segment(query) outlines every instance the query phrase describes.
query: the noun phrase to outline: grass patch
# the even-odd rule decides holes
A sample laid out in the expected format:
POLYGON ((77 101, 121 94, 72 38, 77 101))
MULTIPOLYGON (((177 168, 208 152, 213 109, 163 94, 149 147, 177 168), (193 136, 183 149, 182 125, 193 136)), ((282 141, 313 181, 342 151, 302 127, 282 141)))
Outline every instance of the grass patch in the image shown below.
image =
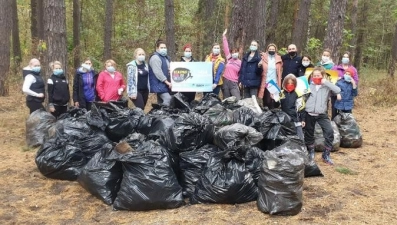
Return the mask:
POLYGON ((347 175, 355 175, 359 174, 357 172, 350 169, 346 167, 336 167, 335 170, 340 173, 347 175))

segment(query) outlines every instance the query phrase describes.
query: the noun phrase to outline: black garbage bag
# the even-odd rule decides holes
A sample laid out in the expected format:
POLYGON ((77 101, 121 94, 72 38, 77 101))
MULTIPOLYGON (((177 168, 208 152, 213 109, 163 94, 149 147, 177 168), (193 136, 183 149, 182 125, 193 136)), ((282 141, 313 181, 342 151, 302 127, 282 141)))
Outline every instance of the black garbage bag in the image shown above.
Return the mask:
POLYGON ((181 93, 179 92, 173 95, 174 99, 174 106, 175 108, 184 109, 189 111, 191 110, 190 103, 189 104, 188 99, 181 93))
POLYGON ((243 125, 243 124, 236 123, 231 125, 223 127, 215 133, 214 142, 215 145, 224 150, 234 146, 246 146, 244 147, 252 146, 256 144, 261 141, 263 137, 262 134, 255 130, 254 128, 243 125))
POLYGON ((295 215, 300 212, 302 205, 302 195, 305 163, 303 158, 297 153, 283 148, 282 151, 277 151, 271 150, 265 152, 266 158, 263 162, 260 173, 258 183, 258 196, 257 205, 260 211, 274 215, 295 215))
POLYGON ((215 145, 207 144, 198 149, 190 151, 180 153, 180 158, 179 162, 181 173, 181 185, 183 189, 183 195, 189 197, 194 193, 195 186, 197 182, 200 177, 202 172, 210 157, 220 151, 215 145))
POLYGON ((173 171, 170 166, 169 158, 164 148, 154 141, 148 141, 143 143, 136 151, 130 151, 124 154, 113 151, 108 159, 122 162, 123 176, 120 189, 114 202, 113 207, 120 210, 127 210, 140 211, 158 209, 168 209, 180 207, 184 204, 182 193, 182 189, 179 184, 173 171))
MULTIPOLYGON (((74 140, 76 139, 78 140, 82 138, 85 138, 89 134, 94 132, 92 128, 87 124, 87 119, 85 114, 81 115, 82 114, 73 114, 77 117, 72 116, 69 112, 69 111, 66 113, 61 115, 65 115, 63 119, 58 119, 58 121, 50 128, 49 132, 49 136, 50 138, 57 135, 60 136, 66 135, 74 140)), ((78 111, 76 112, 80 112, 82 111, 78 111)))
POLYGON ((335 117, 334 120, 339 129, 340 134, 341 136, 340 147, 347 148, 358 148, 362 146, 363 141, 361 132, 357 122, 356 121, 352 113, 341 113, 335 117))
POLYGON ((251 109, 244 106, 243 107, 233 110, 233 122, 235 123, 239 123, 243 124, 247 126, 254 126, 255 123, 257 118, 257 114, 251 109))
POLYGON ((171 151, 177 152, 190 151, 199 148, 204 145, 208 143, 212 143, 214 130, 214 126, 209 118, 194 112, 187 114, 185 113, 180 115, 180 117, 176 119, 173 125, 166 130, 164 142, 171 151))
POLYGON ((71 138, 66 135, 56 135, 55 137, 51 138, 44 143, 37 153, 35 160, 35 162, 40 172, 45 176, 52 179, 69 180, 73 181, 77 179, 82 169, 87 163, 87 158, 81 150, 80 146, 71 138))
POLYGON ((133 133, 129 135, 124 139, 123 140, 129 144, 133 149, 137 149, 142 142, 146 141, 146 136, 140 133, 133 133))
POLYGON ((88 112, 86 116, 87 120, 87 124, 91 126, 100 130, 105 131, 106 128, 109 122, 109 119, 107 114, 106 111, 102 111, 98 108, 97 108, 95 104, 92 104, 91 110, 88 112))
POLYGON ((80 146, 81 150, 85 156, 89 159, 90 159, 103 148, 103 146, 109 143, 111 143, 111 140, 109 140, 103 131, 99 131, 91 130, 93 131, 89 133, 84 136, 82 136, 77 139, 75 139, 76 143, 80 146))
POLYGON ((148 139, 155 140, 161 139, 163 140, 167 139, 165 137, 166 132, 168 132, 168 129, 172 127, 173 126, 175 121, 173 118, 169 117, 157 117, 159 118, 155 118, 152 123, 150 132, 147 135, 148 139))
POLYGON ((233 111, 230 111, 232 110, 226 108, 220 104, 216 104, 208 109, 203 115, 208 116, 215 126, 222 126, 229 125, 233 123, 233 111))
POLYGON ((139 124, 141 118, 145 115, 142 109, 138 108, 130 109, 126 108, 122 109, 118 109, 116 108, 114 112, 109 113, 109 122, 105 130, 108 137, 113 141, 117 142, 124 138, 135 131, 139 124))
MULTIPOLYGON (((322 152, 324 152, 323 151, 325 147, 324 142, 325 142, 325 138, 323 137, 323 133, 322 129, 318 123, 316 123, 315 126, 315 130, 314 134, 315 140, 314 146, 315 144, 315 151, 322 152)), ((340 144, 341 138, 338 127, 334 121, 331 121, 331 123, 334 133, 333 147, 331 151, 338 151, 340 148, 340 144)))
POLYGON ((166 116, 171 117, 175 119, 176 118, 182 113, 189 113, 190 110, 186 108, 177 108, 170 106, 169 107, 162 105, 156 104, 152 104, 152 108, 148 113, 148 115, 159 116, 166 116))
POLYGON ((210 108, 211 107, 217 104, 220 104, 221 102, 221 100, 218 95, 217 95, 213 93, 206 93, 201 100, 197 106, 202 106, 210 108))
POLYGON ((109 143, 106 144, 102 146, 104 147, 98 152, 93 157, 82 170, 78 178, 78 181, 81 186, 90 193, 108 205, 111 205, 116 197, 119 190, 123 174, 121 164, 120 162, 112 161, 105 159, 110 153, 114 147, 109 143))
POLYGON ((50 113, 44 110, 44 109, 40 109, 35 111, 31 114, 30 115, 26 122, 26 142, 28 147, 36 147, 41 146, 44 142, 45 137, 48 135, 48 131, 52 125, 56 122, 56 118, 50 113))
POLYGON ((216 154, 210 158, 199 179, 196 184, 195 190, 190 200, 193 204, 200 203, 211 203, 230 204, 243 203, 253 201, 257 198, 257 188, 253 179, 246 167, 244 157, 245 153, 242 148, 232 148, 216 154))
POLYGON ((245 163, 246 169, 250 172, 255 183, 256 185, 258 182, 260 171, 260 169, 265 158, 265 152, 262 150, 256 147, 251 147, 247 149, 245 157, 245 163))

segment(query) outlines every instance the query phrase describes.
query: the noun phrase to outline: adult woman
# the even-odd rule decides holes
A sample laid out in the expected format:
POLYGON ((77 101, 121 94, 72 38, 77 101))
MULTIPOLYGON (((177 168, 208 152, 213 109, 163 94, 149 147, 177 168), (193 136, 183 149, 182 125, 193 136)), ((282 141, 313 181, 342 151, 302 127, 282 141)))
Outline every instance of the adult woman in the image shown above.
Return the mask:
POLYGON ((171 102, 171 97, 170 93, 171 91, 172 85, 170 81, 170 76, 169 69, 170 59, 167 55, 167 50, 166 43, 159 39, 156 43, 156 50, 151 56, 149 60, 149 73, 150 93, 157 93, 157 99, 159 104, 166 106, 170 106, 171 102))
POLYGON ((58 61, 55 61, 50 64, 52 70, 52 74, 50 78, 49 78, 47 82, 48 88, 48 96, 49 110, 54 117, 58 118, 62 114, 67 111, 67 105, 70 99, 69 86, 65 76, 62 68, 62 64, 58 61))
POLYGON ((92 62, 88 57, 84 62, 81 67, 77 69, 74 79, 73 86, 73 101, 75 107, 84 108, 88 110, 91 110, 92 103, 97 100, 96 85, 97 80, 98 76, 97 72, 92 68, 92 62))
POLYGON ((257 96, 259 87, 261 82, 262 67, 258 67, 258 63, 261 61, 261 57, 257 49, 258 49, 259 45, 257 41, 253 40, 250 46, 250 51, 243 57, 242 62, 241 68, 239 72, 239 82, 243 88, 243 98, 249 98, 254 95, 257 96))
POLYGON ((137 48, 134 52, 135 59, 127 64, 127 94, 136 107, 141 108, 143 111, 148 100, 149 90, 149 72, 148 67, 145 63, 145 51, 141 48, 137 48))
POLYGON ((105 70, 99 73, 98 79, 97 81, 96 88, 100 101, 107 102, 112 101, 116 101, 120 100, 121 97, 126 86, 122 75, 120 72, 116 71, 116 62, 110 59, 105 62, 105 70))
POLYGON ((309 68, 314 68, 314 65, 312 63, 311 57, 307 55, 303 55, 305 56, 302 56, 302 66, 299 71, 299 77, 304 76, 305 76, 306 70, 309 68))
POLYGON ((30 114, 37 110, 38 109, 44 108, 42 104, 44 101, 45 84, 40 74, 41 69, 41 65, 39 60, 37 59, 32 59, 29 64, 30 69, 31 69, 30 73, 25 76, 23 85, 22 90, 27 96, 26 99, 26 104, 30 111, 30 114))
POLYGON ((331 58, 331 50, 329 49, 325 49, 322 54, 320 62, 317 63, 317 66, 321 66, 326 70, 331 70, 334 65, 334 64, 331 58))
POLYGON ((214 43, 212 47, 212 53, 211 53, 207 56, 205 61, 208 62, 212 62, 213 66, 213 84, 212 88, 213 90, 212 92, 217 95, 219 95, 220 90, 223 83, 223 81, 222 77, 225 67, 225 61, 223 57, 221 56, 220 51, 220 46, 218 43, 214 43))
POLYGON ((262 68, 262 77, 260 86, 258 94, 258 98, 263 99, 263 106, 267 106, 270 110, 271 109, 275 108, 275 103, 271 95, 265 85, 271 81, 276 83, 281 88, 282 68, 282 61, 281 56, 277 54, 277 46, 272 43, 267 46, 267 51, 261 54, 261 60, 257 66, 262 68))
MULTIPOLYGON (((184 62, 193 62, 195 61, 192 55, 192 46, 189 44, 187 44, 183 46, 184 54, 181 58, 181 61, 184 62)), ((181 92, 187 99, 189 103, 195 99, 196 92, 181 92)))
POLYGON ((240 92, 238 84, 238 79, 239 71, 241 67, 241 60, 237 57, 239 57, 239 53, 237 48, 235 48, 230 52, 228 43, 226 35, 227 31, 227 29, 226 29, 223 34, 223 50, 225 54, 227 61, 225 68, 225 71, 223 75, 224 80, 222 81, 224 82, 222 87, 223 97, 227 98, 231 96, 235 96, 237 100, 240 100, 241 98, 240 92))

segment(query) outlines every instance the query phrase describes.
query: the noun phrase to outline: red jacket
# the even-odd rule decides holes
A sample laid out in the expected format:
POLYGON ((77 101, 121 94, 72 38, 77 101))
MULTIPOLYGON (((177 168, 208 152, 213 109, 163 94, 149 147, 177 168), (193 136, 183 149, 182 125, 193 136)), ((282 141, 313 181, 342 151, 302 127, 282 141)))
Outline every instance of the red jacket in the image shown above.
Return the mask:
POLYGON ((124 92, 125 88, 125 83, 123 77, 121 73, 115 70, 114 77, 113 79, 110 74, 106 70, 101 72, 100 73, 97 80, 96 89, 98 93, 98 97, 99 97, 101 101, 107 102, 113 100, 117 101, 118 100, 119 100, 122 95, 118 95, 118 89, 122 87, 124 92))

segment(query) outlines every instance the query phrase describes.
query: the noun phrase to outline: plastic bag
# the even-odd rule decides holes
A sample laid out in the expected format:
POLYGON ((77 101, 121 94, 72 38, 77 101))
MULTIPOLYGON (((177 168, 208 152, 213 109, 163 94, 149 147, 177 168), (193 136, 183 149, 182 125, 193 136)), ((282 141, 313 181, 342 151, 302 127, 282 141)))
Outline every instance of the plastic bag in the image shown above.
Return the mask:
POLYGON ((359 126, 354 117, 353 114, 349 113, 341 113, 335 117, 334 120, 339 129, 339 130, 341 137, 340 146, 346 148, 358 148, 362 146, 363 141, 359 126))
POLYGON ((26 122, 26 142, 29 148, 30 147, 37 147, 43 144, 44 142, 45 137, 48 135, 48 131, 52 125, 56 122, 56 118, 50 113, 44 110, 45 109, 40 109, 35 111, 29 116, 29 117, 26 122))
POLYGON ((255 96, 250 97, 252 98, 246 98, 238 101, 237 104, 249 108, 255 112, 255 113, 260 114, 262 113, 262 110, 259 105, 257 101, 255 96))
POLYGON ((87 113, 86 118, 87 116, 87 124, 98 129, 103 131, 105 130, 107 126, 109 121, 108 116, 106 112, 100 112, 102 111, 98 108, 97 108, 95 104, 92 104, 91 110, 87 113))
POLYGON ((111 142, 104 133, 105 132, 99 131, 92 131, 92 132, 75 140, 78 145, 80 146, 81 150, 85 156, 89 159, 90 159, 98 152, 103 148, 103 146, 111 142))
POLYGON ((141 144, 136 151, 128 152, 123 154, 113 151, 108 159, 122 162, 123 176, 121 186, 113 205, 114 209, 140 211, 158 209, 168 209, 180 207, 184 204, 182 193, 182 189, 179 184, 173 171, 170 166, 169 160, 164 148, 154 141, 148 141, 141 144))
POLYGON ((204 145, 208 143, 212 143, 214 130, 214 126, 209 118, 201 115, 197 113, 192 112, 188 114, 181 114, 179 118, 176 119, 173 125, 167 130, 165 134, 164 141, 170 150, 176 152, 190 151, 199 148, 204 145))
POLYGON ((181 172, 182 173, 181 180, 181 185, 183 189, 183 196, 191 196, 194 192, 195 186, 197 182, 200 177, 202 172, 210 157, 219 152, 219 148, 213 145, 207 144, 198 149, 190 151, 180 153, 180 159, 179 163, 181 172))
POLYGON ((304 173, 304 165, 305 167, 304 159, 299 154, 288 149, 283 149, 279 151, 270 150, 265 152, 266 156, 266 160, 264 160, 262 165, 258 183, 258 196, 257 205, 260 211, 274 215, 295 215, 299 213, 302 207, 302 196, 304 173))
POLYGON ((229 125, 233 123, 233 111, 230 110, 224 107, 220 104, 218 104, 209 108, 203 115, 208 116, 215 126, 220 126, 229 125))
POLYGON ((179 92, 173 95, 174 99, 175 108, 185 109, 190 111, 191 109, 190 105, 189 104, 188 99, 181 93, 179 92))
POLYGON ((104 145, 100 152, 94 155, 94 156, 87 164, 83 169, 78 177, 78 181, 81 186, 90 193, 98 198, 108 205, 111 205, 116 197, 118 192, 120 188, 120 184, 122 179, 122 170, 120 162, 112 161, 107 160, 106 158, 110 153, 114 147, 109 143, 104 145))
POLYGON ((245 152, 237 148, 233 148, 216 154, 210 158, 196 185, 194 193, 191 198, 191 203, 213 203, 230 204, 243 203, 253 201, 257 198, 257 188, 253 179, 250 173, 246 168, 244 158, 245 152))
POLYGON ((129 144, 133 149, 137 149, 142 142, 146 141, 146 136, 140 133, 133 133, 129 135, 124 139, 123 140, 129 144))
POLYGON ((75 141, 65 135, 63 136, 58 135, 53 138, 49 139, 46 143, 44 143, 37 153, 35 160, 35 162, 40 172, 45 176, 49 178, 64 180, 76 180, 80 173, 82 169, 87 163, 87 159, 81 150, 80 146, 77 145, 75 141))
MULTIPOLYGON (((323 132, 322 129, 318 123, 316 123, 315 126, 315 130, 314 134, 315 140, 315 150, 319 152, 323 152, 324 148, 325 148, 324 143, 325 140, 323 136, 323 132)), ((334 121, 331 121, 331 125, 333 129, 334 133, 334 135, 333 146, 332 151, 338 151, 340 148, 340 144, 341 138, 338 127, 334 121)))
POLYGON ((255 123, 258 115, 251 109, 244 106, 243 107, 236 109, 233 112, 233 122, 235 123, 239 123, 243 124, 247 126, 254 126, 255 123))
POLYGON ((138 125, 140 121, 141 117, 143 117, 144 113, 142 109, 138 108, 132 109, 133 110, 127 108, 123 109, 116 109, 113 112, 108 114, 109 116, 109 122, 105 130, 108 137, 113 141, 117 142, 124 138, 133 132, 134 132, 138 125))
POLYGON ((245 156, 245 164, 246 168, 251 174, 256 185, 258 182, 260 171, 260 169, 264 160, 266 159, 264 151, 256 147, 250 147, 252 148, 248 148, 248 149, 245 156))
POLYGON ((261 141, 263 137, 262 134, 257 131, 253 128, 246 126, 242 124, 237 123, 227 126, 223 127, 215 133, 214 142, 215 145, 222 149, 227 149, 234 146, 246 146, 244 147, 252 146, 256 144, 261 141))

